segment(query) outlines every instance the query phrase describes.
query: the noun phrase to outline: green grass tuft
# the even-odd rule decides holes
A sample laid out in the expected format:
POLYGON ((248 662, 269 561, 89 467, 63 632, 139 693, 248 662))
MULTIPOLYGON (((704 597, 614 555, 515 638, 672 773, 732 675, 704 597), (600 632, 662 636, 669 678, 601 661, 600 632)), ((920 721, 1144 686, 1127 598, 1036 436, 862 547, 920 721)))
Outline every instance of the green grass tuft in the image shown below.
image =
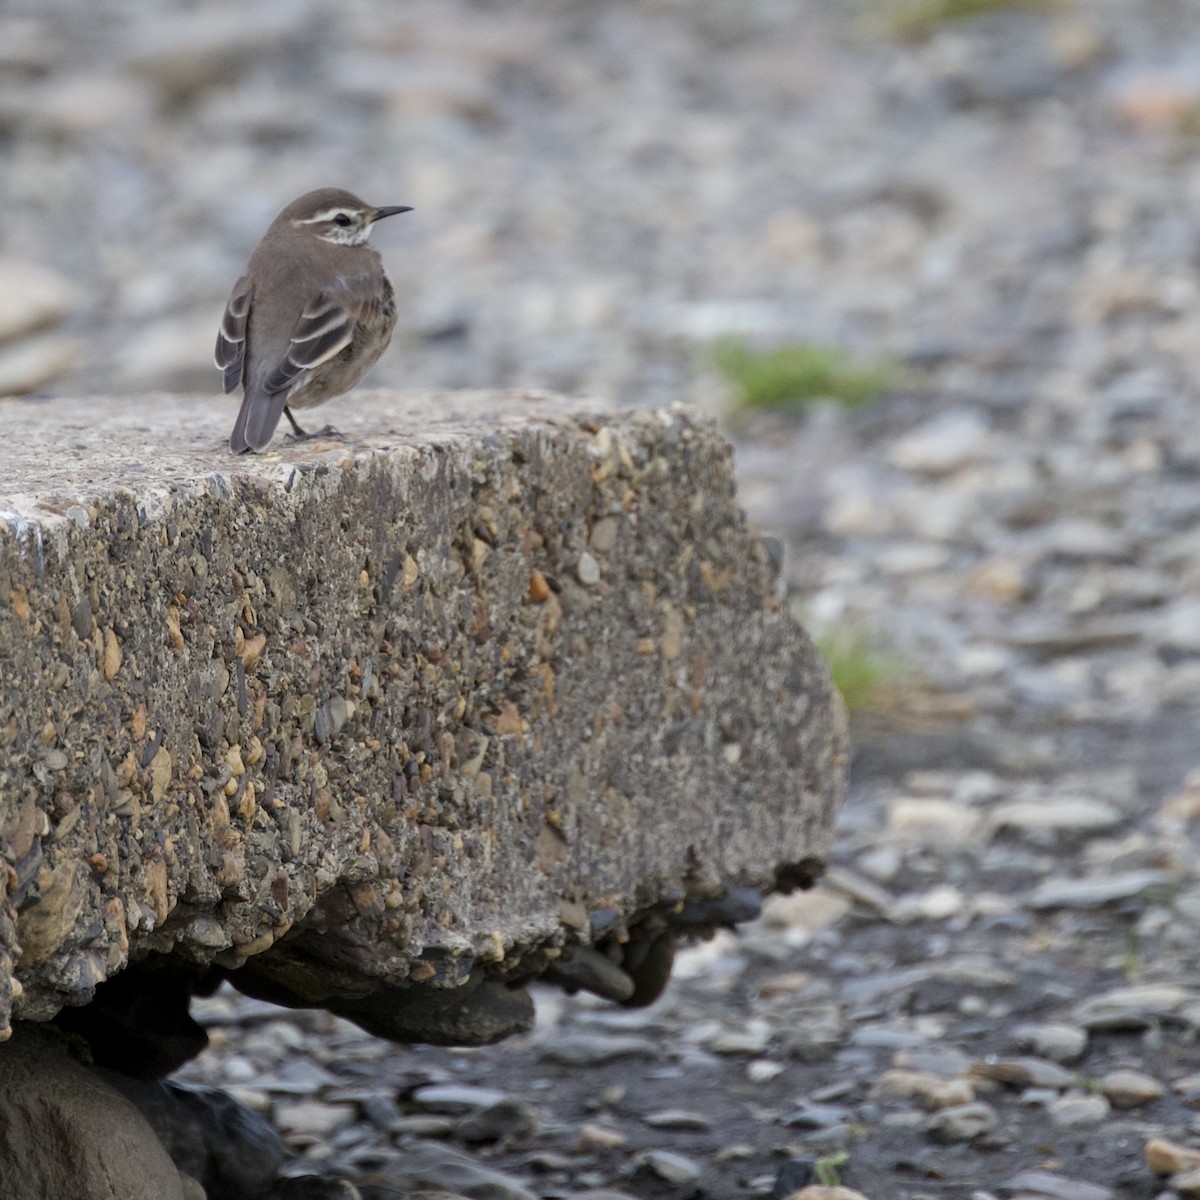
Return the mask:
POLYGON ((840 1168, 846 1164, 849 1159, 849 1152, 842 1150, 816 1158, 814 1162, 814 1171, 818 1184, 826 1188, 837 1188, 841 1186, 840 1168))
POLYGON ((882 649, 861 631, 840 628, 817 639, 817 646, 829 665, 833 682, 850 712, 868 708, 878 701, 881 692, 899 683, 906 672, 895 653, 882 649))
POLYGON ((1023 10, 1051 11, 1059 7, 1059 0, 878 0, 878 14, 893 38, 904 41, 915 41, 929 37, 936 28, 943 25, 966 20, 996 11, 1023 10))
POLYGON ((798 413, 816 399, 832 399, 848 407, 855 407, 873 400, 896 381, 896 369, 886 365, 857 363, 844 351, 834 347, 802 344, 787 345, 771 351, 752 350, 737 338, 720 341, 715 349, 716 365, 737 389, 744 407, 798 413))

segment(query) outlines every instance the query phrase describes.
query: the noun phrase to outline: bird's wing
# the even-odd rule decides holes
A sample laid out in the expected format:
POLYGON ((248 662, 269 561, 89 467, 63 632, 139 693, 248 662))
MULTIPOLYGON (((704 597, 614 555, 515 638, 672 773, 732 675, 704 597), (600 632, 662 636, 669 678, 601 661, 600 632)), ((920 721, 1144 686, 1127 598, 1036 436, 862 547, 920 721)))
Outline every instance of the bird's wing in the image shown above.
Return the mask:
POLYGON ((336 356, 350 345, 360 322, 369 315, 370 302, 358 302, 321 293, 306 303, 292 332, 286 354, 264 382, 264 390, 269 394, 288 390, 301 374, 318 366, 336 356))
POLYGON ((214 355, 215 364, 223 373, 224 392, 228 393, 234 390, 243 380, 246 349, 247 321, 250 309, 251 289, 248 276, 242 276, 236 283, 223 314, 214 355))

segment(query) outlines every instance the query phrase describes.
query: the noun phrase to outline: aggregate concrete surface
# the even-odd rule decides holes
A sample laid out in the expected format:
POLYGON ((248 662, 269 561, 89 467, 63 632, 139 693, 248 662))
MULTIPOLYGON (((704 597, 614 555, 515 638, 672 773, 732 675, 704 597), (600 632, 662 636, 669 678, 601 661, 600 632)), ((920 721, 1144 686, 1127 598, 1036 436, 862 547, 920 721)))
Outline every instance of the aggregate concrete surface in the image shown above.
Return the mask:
POLYGON ((812 878, 827 852, 845 764, 844 722, 823 663, 780 602, 770 558, 737 509, 728 448, 711 423, 682 409, 610 415, 544 395, 357 395, 335 410, 347 436, 238 459, 221 446, 230 406, 169 397, 36 402, 8 406, 0 501, 0 817, 7 877, 3 976, 16 1016, 44 1019, 150 951, 201 969, 214 963, 257 994, 339 1010, 387 1037, 491 1041, 533 1018, 519 991, 493 991, 458 1023, 428 1009, 485 978, 516 985, 542 972, 571 941, 624 943, 653 910, 812 878))

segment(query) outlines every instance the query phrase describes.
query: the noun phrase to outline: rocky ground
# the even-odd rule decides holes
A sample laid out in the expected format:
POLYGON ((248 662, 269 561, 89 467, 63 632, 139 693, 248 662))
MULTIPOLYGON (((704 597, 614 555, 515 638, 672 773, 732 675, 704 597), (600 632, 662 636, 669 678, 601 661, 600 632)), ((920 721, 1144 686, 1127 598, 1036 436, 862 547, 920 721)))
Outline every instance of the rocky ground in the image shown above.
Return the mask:
POLYGON ((1200 422, 1196 421, 1200 315, 1200 10, 1184 0, 1104 0, 993 14, 898 43, 883 34, 893 4, 821 0, 604 0, 586 5, 243 4, 234 18, 203 6, 147 20, 141 3, 43 1, 0 17, 0 135, 3 139, 0 388, 215 387, 206 358, 224 294, 269 217, 293 193, 330 181, 418 209, 377 239, 403 296, 400 343, 375 372, 379 384, 537 384, 651 404, 683 398, 717 409, 726 395, 709 353, 714 337, 830 342, 904 366, 903 385, 875 406, 734 423, 746 506, 786 543, 785 576, 796 612, 816 631, 880 648, 894 676, 856 716, 855 774, 832 870, 816 892, 771 900, 760 920, 689 951, 661 1003, 640 1013, 546 992, 535 1033, 488 1050, 394 1049, 319 1014, 286 1014, 221 994, 202 1006, 215 1043, 183 1075, 227 1087, 277 1122, 298 1170, 430 1179, 472 1197, 575 1197, 601 1187, 640 1197, 788 1196, 816 1172, 874 1199, 1138 1200, 1200 1193, 1200 943, 1200 422))

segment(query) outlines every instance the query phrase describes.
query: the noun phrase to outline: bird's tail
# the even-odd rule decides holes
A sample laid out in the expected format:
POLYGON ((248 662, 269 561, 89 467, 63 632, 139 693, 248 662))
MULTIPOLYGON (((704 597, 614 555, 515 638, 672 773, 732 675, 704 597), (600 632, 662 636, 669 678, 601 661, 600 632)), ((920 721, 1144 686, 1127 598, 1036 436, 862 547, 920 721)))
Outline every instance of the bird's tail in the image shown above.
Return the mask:
POLYGON ((231 449, 237 454, 264 449, 269 443, 281 418, 287 397, 287 390, 271 393, 261 389, 248 387, 230 438, 231 449))

